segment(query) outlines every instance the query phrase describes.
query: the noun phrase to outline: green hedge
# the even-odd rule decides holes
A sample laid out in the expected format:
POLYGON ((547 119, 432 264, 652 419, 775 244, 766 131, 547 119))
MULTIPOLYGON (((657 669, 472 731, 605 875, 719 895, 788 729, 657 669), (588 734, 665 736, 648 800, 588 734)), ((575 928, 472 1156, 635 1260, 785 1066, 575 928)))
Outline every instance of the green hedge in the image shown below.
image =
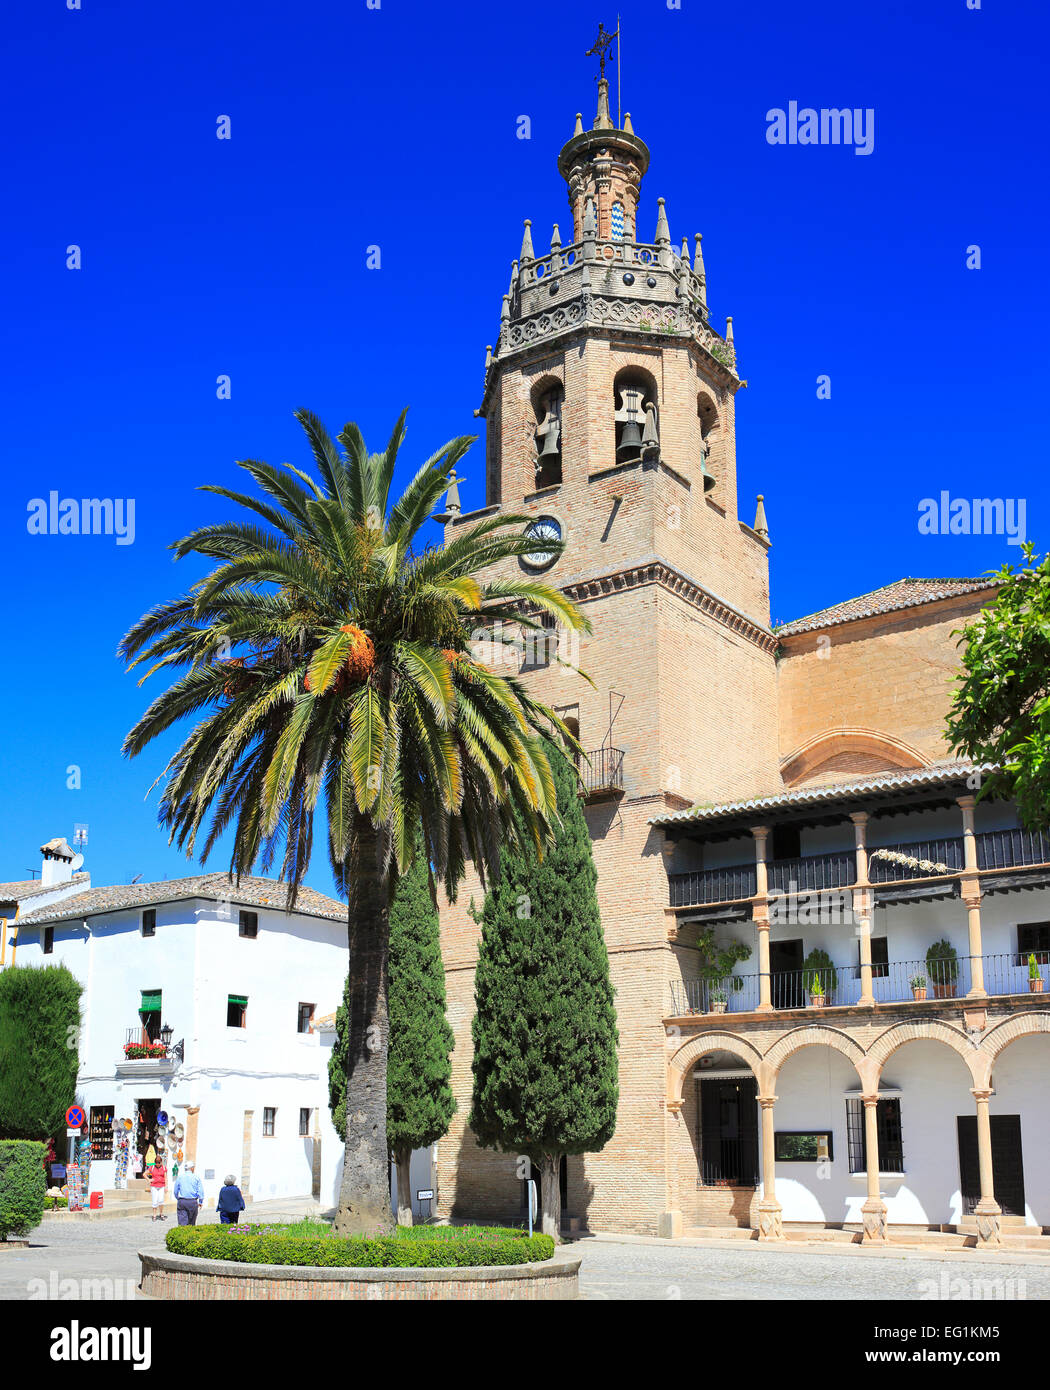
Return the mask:
POLYGON ((350 1267, 469 1267, 514 1265, 545 1260, 554 1256, 554 1240, 540 1233, 531 1237, 493 1227, 484 1235, 413 1237, 313 1237, 291 1236, 277 1228, 263 1228, 244 1233, 219 1225, 215 1226, 171 1228, 165 1237, 168 1252, 210 1259, 289 1266, 350 1267))
POLYGON ((40 1224, 44 1210, 47 1183, 42 1165, 46 1146, 38 1141, 16 1140, 0 1140, 0 1240, 10 1236, 23 1237, 40 1224))

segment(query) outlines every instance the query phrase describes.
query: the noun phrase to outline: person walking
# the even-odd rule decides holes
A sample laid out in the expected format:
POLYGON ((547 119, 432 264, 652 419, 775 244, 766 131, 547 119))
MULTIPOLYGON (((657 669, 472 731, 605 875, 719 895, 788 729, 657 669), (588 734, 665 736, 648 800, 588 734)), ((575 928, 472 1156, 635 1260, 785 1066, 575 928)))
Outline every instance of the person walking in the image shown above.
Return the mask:
POLYGON ((217 1204, 221 1224, 235 1224, 241 1211, 245 1209, 245 1201, 233 1175, 227 1175, 224 1181, 224 1185, 220 1192, 217 1204))
POLYGON ((204 1202, 204 1192, 202 1183, 195 1173, 193 1162, 187 1162, 176 1179, 174 1189, 177 1205, 178 1225, 183 1226, 196 1224, 198 1214, 204 1202))
POLYGON ((163 1163, 157 1158, 146 1173, 150 1183, 152 1206, 152 1220, 166 1220, 162 1208, 166 1193, 166 1173, 163 1163))

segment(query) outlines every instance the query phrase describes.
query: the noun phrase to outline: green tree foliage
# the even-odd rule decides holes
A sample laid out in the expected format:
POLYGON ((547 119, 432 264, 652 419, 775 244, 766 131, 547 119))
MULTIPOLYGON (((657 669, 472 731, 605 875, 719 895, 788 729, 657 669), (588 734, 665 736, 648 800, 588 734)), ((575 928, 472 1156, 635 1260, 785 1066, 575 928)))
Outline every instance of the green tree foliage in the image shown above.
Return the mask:
POLYGON ((145 613, 124 638, 119 651, 130 665, 171 680, 125 739, 124 751, 132 757, 188 719, 192 726, 166 767, 159 816, 175 844, 204 861, 218 842, 230 845, 230 871, 244 874, 279 863, 293 902, 311 859, 316 814, 322 822, 335 881, 348 896, 349 1016, 347 1135, 337 1227, 342 1234, 383 1232, 391 1226, 386 1135, 387 992, 391 874, 407 871, 420 825, 427 859, 452 897, 469 857, 483 872, 495 868, 500 838, 522 832, 543 842, 556 822, 553 781, 538 734, 566 730, 554 713, 531 697, 515 674, 495 672, 472 655, 478 626, 539 629, 545 616, 579 632, 590 625, 568 598, 511 563, 535 548, 522 514, 487 515, 442 547, 425 547, 420 537, 473 439, 457 437, 424 462, 398 497, 392 483, 404 434, 403 414, 383 452, 370 454, 358 426, 349 422, 334 441, 315 415, 299 411, 315 471, 248 460, 239 464, 261 495, 207 486, 238 509, 237 519, 202 526, 172 546, 176 556, 215 563, 186 593, 145 613))
POLYGON ((79 1059, 80 983, 64 964, 40 967, 16 966, 0 972, 0 1135, 7 1139, 43 1140, 65 1132, 64 1112, 75 1100, 79 1059))
POLYGON ((596 897, 596 872, 574 769, 557 750, 547 748, 555 779, 562 829, 544 856, 507 845, 501 850, 499 879, 486 894, 475 990, 473 1103, 469 1123, 481 1145, 527 1155, 541 1169, 543 1230, 557 1240, 560 1223, 559 1163, 562 1155, 599 1151, 614 1133, 618 1095, 617 1027, 608 958, 596 897))
MULTIPOLYGON (((450 1057, 455 1041, 445 1013, 446 999, 438 914, 433 902, 425 857, 418 854, 406 876, 399 881, 390 909, 389 1042, 387 1081, 387 1142, 397 1164, 399 1223, 411 1224, 409 1165, 412 1151, 432 1145, 446 1133, 456 1107, 450 1084, 450 1057)), ((347 1008, 345 998, 336 1015, 336 1040, 329 1066, 329 1100, 333 1121, 339 1133, 346 1133, 347 1008)))
POLYGON ((438 914, 432 899, 426 860, 418 854, 407 876, 400 881, 391 906, 389 1007, 390 1033, 387 1102, 387 1138, 397 1164, 399 1223, 412 1224, 409 1164, 412 1151, 430 1146, 446 1133, 456 1108, 450 1082, 454 1036, 446 1016, 446 997, 438 914))
POLYGON ((1007 796, 1015 799, 1022 822, 1030 831, 1045 830, 1050 819, 1050 554, 1037 562, 1032 543, 1024 544, 1022 566, 1005 565, 993 578, 1001 586, 996 597, 960 635, 962 665, 947 722, 946 737, 953 750, 979 764, 995 764, 998 770, 981 777, 980 796, 1007 796))
POLYGON ((41 1223, 44 1210, 46 1193, 46 1181, 42 1165, 46 1145, 37 1141, 17 1140, 0 1140, 0 1239, 6 1240, 9 1236, 24 1237, 41 1223))

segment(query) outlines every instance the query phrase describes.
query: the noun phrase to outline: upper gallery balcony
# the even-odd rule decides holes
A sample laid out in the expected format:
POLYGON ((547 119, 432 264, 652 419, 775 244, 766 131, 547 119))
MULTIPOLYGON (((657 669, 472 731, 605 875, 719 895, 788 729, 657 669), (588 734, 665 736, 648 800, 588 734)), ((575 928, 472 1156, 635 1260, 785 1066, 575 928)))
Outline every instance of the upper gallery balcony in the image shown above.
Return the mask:
MULTIPOLYGON (((889 900, 896 896, 923 896, 907 886, 923 880, 932 894, 953 891, 953 882, 964 869, 964 842, 962 836, 868 847, 868 880, 874 887, 877 900, 889 900), (920 861, 916 866, 901 859, 920 861)), ((1024 874, 1025 881, 1050 880, 1050 834, 1009 828, 976 834, 977 868, 990 888, 996 879, 1010 877, 1005 871, 1034 869, 1044 871, 1024 874)), ((810 893, 850 888, 856 884, 856 854, 850 851, 768 861, 768 894, 810 893)), ((755 862, 669 875, 669 902, 673 909, 740 902, 754 897, 757 891, 755 862)))

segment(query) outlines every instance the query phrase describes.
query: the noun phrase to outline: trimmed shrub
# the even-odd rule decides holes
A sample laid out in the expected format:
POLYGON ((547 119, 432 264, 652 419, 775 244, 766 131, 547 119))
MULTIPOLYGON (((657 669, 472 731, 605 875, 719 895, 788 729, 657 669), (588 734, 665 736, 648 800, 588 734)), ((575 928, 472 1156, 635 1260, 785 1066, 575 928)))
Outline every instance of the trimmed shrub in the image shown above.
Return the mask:
POLYGON ((43 1216, 47 1184, 42 1166, 45 1145, 39 1142, 22 1140, 1 1140, 0 1145, 0 1239, 6 1239, 10 1236, 23 1237, 39 1225, 43 1216))
POLYGON ((554 1255, 554 1240, 539 1233, 529 1237, 520 1232, 501 1228, 413 1228, 410 1240, 397 1235, 386 1237, 293 1236, 280 1227, 257 1227, 244 1231, 219 1225, 215 1226, 173 1228, 165 1235, 169 1253, 236 1262, 338 1268, 407 1268, 510 1266, 546 1260, 554 1255))
POLYGON ((41 967, 15 966, 0 972, 0 1136, 6 1139, 38 1140, 65 1133, 64 1111, 75 1101, 79 1058, 78 1043, 82 986, 64 964, 41 967))

